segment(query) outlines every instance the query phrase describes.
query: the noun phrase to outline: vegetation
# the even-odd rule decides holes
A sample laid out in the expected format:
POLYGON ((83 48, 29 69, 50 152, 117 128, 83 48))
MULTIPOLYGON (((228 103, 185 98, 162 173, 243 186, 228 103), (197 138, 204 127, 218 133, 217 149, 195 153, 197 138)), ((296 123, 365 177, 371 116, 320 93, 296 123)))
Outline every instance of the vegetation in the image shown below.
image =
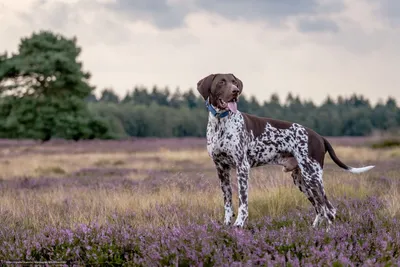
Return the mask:
POLYGON ((107 138, 108 128, 104 123, 90 114, 84 99, 95 89, 88 84, 90 73, 82 71, 82 65, 77 59, 82 50, 77 46, 75 38, 70 39, 45 31, 38 33, 33 33, 30 37, 22 38, 18 48, 18 53, 10 55, 6 53, 0 56, 0 92, 1 96, 0 105, 0 138, 28 138, 44 140, 48 140, 53 137, 78 140, 84 138, 107 138))
MULTIPOLYGON (((109 128, 117 136, 163 137, 204 136, 208 116, 203 99, 193 89, 181 94, 178 88, 172 95, 168 88, 161 89, 155 86, 150 90, 137 87, 120 100, 111 88, 103 90, 99 99, 92 95, 88 100, 90 109, 93 114, 106 118, 109 128)), ((373 106, 363 96, 353 95, 348 98, 340 97, 335 101, 328 97, 321 106, 317 106, 311 101, 301 101, 298 96, 294 97, 289 93, 285 100, 281 101, 277 94, 272 94, 270 100, 261 103, 253 96, 249 97, 241 96, 238 105, 240 111, 273 118, 296 122, 311 128, 325 136, 368 136, 377 131, 386 132, 396 132, 400 127, 400 109, 397 105, 396 100, 390 97, 386 101, 373 106)))
POLYGON ((386 139, 376 143, 372 144, 371 148, 387 148, 400 146, 400 140, 399 138, 395 139, 396 138, 392 138, 390 139, 386 139))
MULTIPOLYGON (((28 140, 0 140, 0 265, 16 261, 63 261, 69 265, 190 266, 281 265, 294 266, 313 265, 356 266, 362 265, 389 266, 400 264, 400 210, 399 171, 400 147, 397 139, 375 140, 372 148, 362 143, 370 137, 335 139, 335 150, 339 157, 352 166, 372 164, 377 167, 366 173, 354 175, 335 167, 328 156, 325 162, 324 183, 328 197, 338 209, 337 218, 329 233, 322 227, 314 230, 310 226, 315 214, 308 200, 293 184, 291 177, 275 165, 252 169, 249 202, 250 218, 243 230, 221 225, 223 213, 222 195, 214 166, 205 149, 204 139, 196 138, 84 141, 74 142, 50 139, 59 138, 76 140, 85 139, 123 138, 128 136, 149 137, 204 137, 208 115, 202 98, 193 90, 171 93, 168 88, 136 88, 120 99, 111 88, 104 89, 98 99, 93 94, 94 87, 89 84, 90 74, 82 70, 82 65, 77 59, 81 51, 75 38, 69 39, 54 33, 43 31, 21 39, 17 54, 0 54, 0 138, 49 140, 46 144, 28 140)), ((334 100, 329 98, 320 106, 289 94, 283 103, 274 93, 270 100, 260 103, 254 96, 241 98, 239 104, 240 111, 302 123, 327 136, 366 136, 376 131, 397 131, 400 125, 400 110, 393 97, 373 107, 362 95, 334 100)), ((238 205, 236 182, 232 175, 234 206, 238 205)))
MULTIPOLYGON (((28 138, 46 140, 53 138, 77 139, 140 137, 182 137, 189 136, 200 137, 204 136, 208 113, 205 108, 204 101, 193 88, 181 94, 179 88, 173 92, 166 88, 154 86, 151 90, 141 87, 136 87, 121 99, 112 88, 103 89, 98 100, 93 93, 94 87, 89 84, 90 73, 82 70, 82 63, 77 60, 81 52, 76 38, 69 39, 61 35, 46 31, 42 31, 21 39, 17 53, 10 55, 6 52, 0 55, 0 138, 28 138)), ((241 111, 300 123, 313 129, 324 136, 369 136, 375 131, 397 131, 400 127, 400 108, 392 97, 374 106, 361 95, 353 95, 347 98, 340 97, 334 101, 329 96, 322 105, 318 106, 311 101, 302 101, 299 96, 294 96, 289 93, 284 101, 280 100, 277 94, 272 94, 269 101, 259 102, 255 96, 241 96, 238 106, 241 111)))
MULTIPOLYGON (((249 196, 249 220, 243 230, 223 226, 223 199, 215 168, 204 146, 204 141, 180 139, 85 141, 73 142, 53 140, 43 144, 30 141, 3 140, 0 144, 0 155, 8 155, 0 159, 0 216, 2 220, 0 227, 0 261, 65 261, 68 265, 149 266, 238 266, 242 265, 289 266, 398 266, 400 255, 400 209, 399 170, 400 148, 374 149, 364 146, 356 147, 335 145, 336 154, 351 166, 376 165, 371 171, 357 175, 342 171, 327 155, 324 182, 328 197, 337 208, 337 219, 328 233, 323 225, 315 230, 310 227, 316 213, 305 196, 294 184, 290 176, 275 165, 252 169, 249 196)), ((232 180, 234 207, 238 207, 236 179, 233 171, 232 180)))

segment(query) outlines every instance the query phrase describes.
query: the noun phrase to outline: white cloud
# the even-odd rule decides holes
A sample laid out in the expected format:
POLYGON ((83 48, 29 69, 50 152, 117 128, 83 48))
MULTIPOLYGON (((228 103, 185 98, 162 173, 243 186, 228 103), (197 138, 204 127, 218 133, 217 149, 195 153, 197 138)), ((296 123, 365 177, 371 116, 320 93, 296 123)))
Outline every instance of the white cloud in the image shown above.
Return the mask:
MULTIPOLYGON (((173 89, 179 85, 181 89, 194 88, 198 80, 210 73, 219 72, 232 72, 244 81, 246 95, 256 95, 259 100, 268 99, 273 92, 278 92, 282 98, 290 91, 300 95, 302 99, 312 99, 319 102, 327 96, 349 95, 353 92, 364 95, 374 101, 394 95, 400 102, 400 77, 396 71, 400 62, 400 27, 395 26, 383 17, 377 15, 378 6, 369 0, 355 1, 345 0, 345 9, 329 13, 292 15, 286 18, 279 27, 266 23, 261 19, 253 21, 236 20, 203 11, 192 11, 184 16, 183 26, 161 30, 147 21, 133 20, 105 7, 100 0, 48 1, 33 8, 25 3, 7 0, 2 4, 6 6, 0 13, 0 36, 2 49, 15 51, 20 38, 40 29, 50 29, 69 36, 77 35, 79 45, 83 47, 82 57, 84 68, 92 73, 91 83, 98 87, 98 91, 107 86, 113 87, 121 95, 136 84, 168 86, 173 89), (333 20, 338 27, 338 31, 299 32, 297 25, 300 19, 323 20, 333 20)), ((174 5, 184 2, 175 0, 174 5)), ((331 0, 325 2, 336 2, 331 0)))

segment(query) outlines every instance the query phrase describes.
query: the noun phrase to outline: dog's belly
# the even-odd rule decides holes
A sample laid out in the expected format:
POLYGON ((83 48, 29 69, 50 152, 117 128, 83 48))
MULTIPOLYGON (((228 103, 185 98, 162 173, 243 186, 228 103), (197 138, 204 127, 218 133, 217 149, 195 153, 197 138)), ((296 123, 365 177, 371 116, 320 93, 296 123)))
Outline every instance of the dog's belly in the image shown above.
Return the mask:
POLYGON ((250 161, 251 166, 253 167, 267 165, 271 164, 274 165, 278 165, 281 160, 281 155, 278 153, 274 152, 266 153, 261 152, 253 153, 251 152, 247 154, 250 161))
POLYGON ((293 164, 297 165, 297 163, 293 157, 291 153, 285 150, 280 150, 274 146, 270 146, 262 145, 264 146, 256 145, 250 146, 247 154, 250 161, 251 166, 254 167, 266 165, 280 165, 284 166, 288 165, 288 168, 292 168, 293 164))

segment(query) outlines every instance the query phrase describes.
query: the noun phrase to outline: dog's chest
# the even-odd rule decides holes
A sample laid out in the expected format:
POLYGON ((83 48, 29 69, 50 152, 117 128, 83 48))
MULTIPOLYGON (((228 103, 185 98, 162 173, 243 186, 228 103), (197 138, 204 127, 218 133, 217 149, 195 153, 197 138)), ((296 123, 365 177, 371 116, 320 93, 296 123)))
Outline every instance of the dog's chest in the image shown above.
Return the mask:
POLYGON ((221 161, 235 161, 238 157, 240 152, 243 152, 244 145, 245 145, 243 132, 244 121, 240 114, 231 114, 229 117, 221 118, 220 119, 216 118, 211 115, 208 122, 207 129, 207 149, 209 154, 214 160, 221 161))

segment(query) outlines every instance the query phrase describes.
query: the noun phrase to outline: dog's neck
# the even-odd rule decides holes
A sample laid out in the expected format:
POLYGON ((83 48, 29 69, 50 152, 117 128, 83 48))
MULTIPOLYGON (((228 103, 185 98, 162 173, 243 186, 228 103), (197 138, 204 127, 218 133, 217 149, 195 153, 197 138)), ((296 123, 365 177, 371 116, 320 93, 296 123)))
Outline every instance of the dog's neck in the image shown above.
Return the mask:
POLYGON ((218 132, 222 130, 222 131, 232 126, 233 125, 238 123, 238 119, 240 122, 242 116, 239 110, 235 113, 229 110, 224 110, 218 109, 213 106, 212 106, 218 113, 219 114, 224 114, 223 116, 219 115, 214 115, 213 112, 209 111, 208 114, 208 127, 214 132, 218 132))
POLYGON ((208 110, 215 118, 223 118, 229 115, 230 114, 230 110, 221 110, 217 108, 216 108, 210 103, 206 99, 205 103, 208 110))

